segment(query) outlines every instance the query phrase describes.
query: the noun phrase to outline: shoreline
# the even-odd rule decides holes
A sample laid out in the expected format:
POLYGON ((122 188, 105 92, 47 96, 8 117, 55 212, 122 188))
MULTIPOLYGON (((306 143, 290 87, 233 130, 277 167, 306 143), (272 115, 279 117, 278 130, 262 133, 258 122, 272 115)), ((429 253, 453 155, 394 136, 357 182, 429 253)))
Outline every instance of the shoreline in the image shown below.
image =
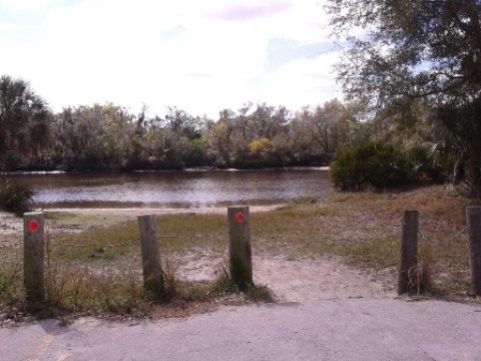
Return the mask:
MULTIPOLYGON (((41 211, 45 213, 62 213, 85 214, 103 214, 112 213, 113 215, 132 214, 143 214, 147 213, 154 214, 218 214, 227 213, 228 206, 223 207, 210 207, 188 208, 164 208, 142 207, 114 208, 74 208, 70 207, 66 208, 61 207, 55 208, 49 208, 37 209, 34 211, 41 211)), ((267 205, 249 206, 251 212, 266 212, 279 209, 285 205, 285 203, 278 203, 280 204, 267 205)))
POLYGON ((260 171, 258 172, 267 171, 329 171, 330 167, 328 166, 315 166, 311 167, 307 166, 290 166, 286 167, 251 168, 227 168, 205 167, 195 167, 180 169, 143 169, 124 171, 107 171, 109 170, 90 172, 67 171, 61 170, 43 170, 21 171, 16 171, 0 172, 0 176, 32 175, 57 175, 80 174, 135 174, 158 173, 187 172, 237 172, 260 171))

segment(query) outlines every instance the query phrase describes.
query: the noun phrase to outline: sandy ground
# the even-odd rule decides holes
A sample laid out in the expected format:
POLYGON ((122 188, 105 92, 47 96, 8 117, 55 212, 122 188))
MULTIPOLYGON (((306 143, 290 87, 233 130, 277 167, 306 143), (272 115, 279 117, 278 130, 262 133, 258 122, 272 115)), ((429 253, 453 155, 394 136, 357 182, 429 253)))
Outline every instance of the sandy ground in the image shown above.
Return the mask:
MULTIPOLYGON (((253 266, 254 282, 259 285, 266 285, 274 294, 277 301, 282 302, 293 302, 367 298, 374 299, 395 298, 394 286, 386 275, 376 274, 368 274, 367 272, 350 268, 344 264, 342 258, 329 256, 293 260, 284 256, 270 256, 266 254, 253 255, 253 266)), ((190 254, 174 261, 177 275, 181 278, 192 281, 210 280, 215 278, 215 270, 225 265, 225 258, 214 258, 211 254, 205 253, 204 255, 190 254)))
POLYGON ((9 213, 4 212, 0 212, 0 235, 1 239, 0 240, 4 241, 6 237, 16 234, 20 234, 18 233, 21 232, 23 226, 22 223, 22 219, 15 216, 9 213))
MULTIPOLYGON (((347 267, 339 257, 326 256, 313 259, 288 259, 283 256, 273 256, 266 254, 253 254, 254 282, 268 287, 279 302, 291 302, 363 298, 373 298, 378 299, 395 297, 393 284, 387 282, 387 277, 369 274, 365 272, 347 267)), ((191 209, 126 209, 53 209, 48 211, 93 215, 97 222, 103 223, 102 215, 109 214, 108 222, 117 222, 121 219, 133 219, 142 214, 189 213, 226 213, 226 207, 221 208, 191 209), (111 218, 114 212, 119 218, 111 218)), ((188 254, 179 259, 174 260, 177 275, 182 279, 191 280, 206 280, 215 278, 215 270, 222 266, 223 258, 206 252, 205 254, 188 254)), ((9 214, 0 212, 0 240, 4 243, 13 237, 21 237, 23 224, 22 219, 9 214)), ((75 224, 61 225, 54 221, 47 220, 47 225, 49 232, 62 231, 80 231, 82 227, 75 224)), ((279 207, 279 205, 251 207, 251 212, 267 211, 279 207)))
POLYGON ((313 259, 290 260, 280 257, 267 258, 257 257, 253 258, 255 282, 266 285, 271 289, 280 302, 298 302, 322 300, 332 300, 365 298, 376 299, 396 297, 392 285, 387 283, 382 277, 370 275, 362 271, 350 269, 342 263, 340 258, 326 256, 321 258, 313 259))

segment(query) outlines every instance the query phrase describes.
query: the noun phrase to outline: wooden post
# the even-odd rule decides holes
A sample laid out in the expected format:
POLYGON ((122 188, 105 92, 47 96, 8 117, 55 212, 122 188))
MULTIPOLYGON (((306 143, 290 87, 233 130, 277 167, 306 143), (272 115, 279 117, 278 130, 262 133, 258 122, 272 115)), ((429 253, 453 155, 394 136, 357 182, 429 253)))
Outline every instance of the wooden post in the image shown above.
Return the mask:
POLYGON ((249 207, 247 206, 232 206, 228 208, 228 218, 230 242, 229 243, 230 267, 230 275, 234 283, 243 291, 253 286, 252 261, 251 256, 250 233, 250 222, 249 207))
POLYGON ((473 206, 471 207, 467 207, 466 211, 467 219, 467 226, 469 241, 470 264, 471 272, 471 290, 474 295, 481 295, 481 207, 477 206, 473 206))
POLYGON ((35 304, 42 303, 45 299, 44 272, 44 260, 45 256, 44 245, 45 241, 44 234, 44 228, 45 222, 43 212, 30 212, 23 215, 24 233, 24 284, 26 291, 26 299, 31 304, 35 304))
POLYGON ((161 264, 160 252, 158 243, 156 219, 155 215, 146 215, 138 217, 143 268, 144 288, 160 298, 163 294, 164 290, 164 276, 161 264))
POLYGON ((398 294, 400 295, 414 290, 416 286, 413 282, 412 276, 414 275, 414 271, 417 265, 418 240, 419 220, 419 212, 415 210, 409 210, 404 212, 404 216, 402 229, 401 252, 400 267, 399 271, 398 288, 398 294))

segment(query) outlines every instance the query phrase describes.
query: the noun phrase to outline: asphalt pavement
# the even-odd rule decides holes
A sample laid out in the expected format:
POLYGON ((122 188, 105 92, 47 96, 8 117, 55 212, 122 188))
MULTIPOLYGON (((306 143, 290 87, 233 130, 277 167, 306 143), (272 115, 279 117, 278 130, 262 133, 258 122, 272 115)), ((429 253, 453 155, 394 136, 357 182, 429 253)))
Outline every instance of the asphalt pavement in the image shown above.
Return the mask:
POLYGON ((104 360, 130 360, 241 361, 270 360, 275 361, 316 360, 481 360, 481 305, 439 301, 412 302, 390 299, 373 300, 367 299, 343 299, 304 302, 225 307, 212 313, 196 315, 186 318, 155 320, 133 320, 121 323, 108 322, 91 318, 82 318, 67 326, 61 326, 58 321, 46 320, 30 324, 0 327, 0 361, 27 360, 31 361, 104 360))

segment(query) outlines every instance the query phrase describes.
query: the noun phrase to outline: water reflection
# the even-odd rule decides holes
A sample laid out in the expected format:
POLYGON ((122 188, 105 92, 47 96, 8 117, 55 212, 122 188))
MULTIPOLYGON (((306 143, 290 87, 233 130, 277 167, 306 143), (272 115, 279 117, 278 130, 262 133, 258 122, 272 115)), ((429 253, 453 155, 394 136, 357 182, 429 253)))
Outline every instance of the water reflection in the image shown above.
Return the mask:
POLYGON ((119 174, 69 174, 14 176, 31 186, 35 191, 34 199, 35 207, 129 207, 152 206, 206 207, 220 204, 241 203, 259 203, 272 204, 304 197, 320 197, 329 187, 326 170, 278 170, 274 171, 186 171, 119 174))

